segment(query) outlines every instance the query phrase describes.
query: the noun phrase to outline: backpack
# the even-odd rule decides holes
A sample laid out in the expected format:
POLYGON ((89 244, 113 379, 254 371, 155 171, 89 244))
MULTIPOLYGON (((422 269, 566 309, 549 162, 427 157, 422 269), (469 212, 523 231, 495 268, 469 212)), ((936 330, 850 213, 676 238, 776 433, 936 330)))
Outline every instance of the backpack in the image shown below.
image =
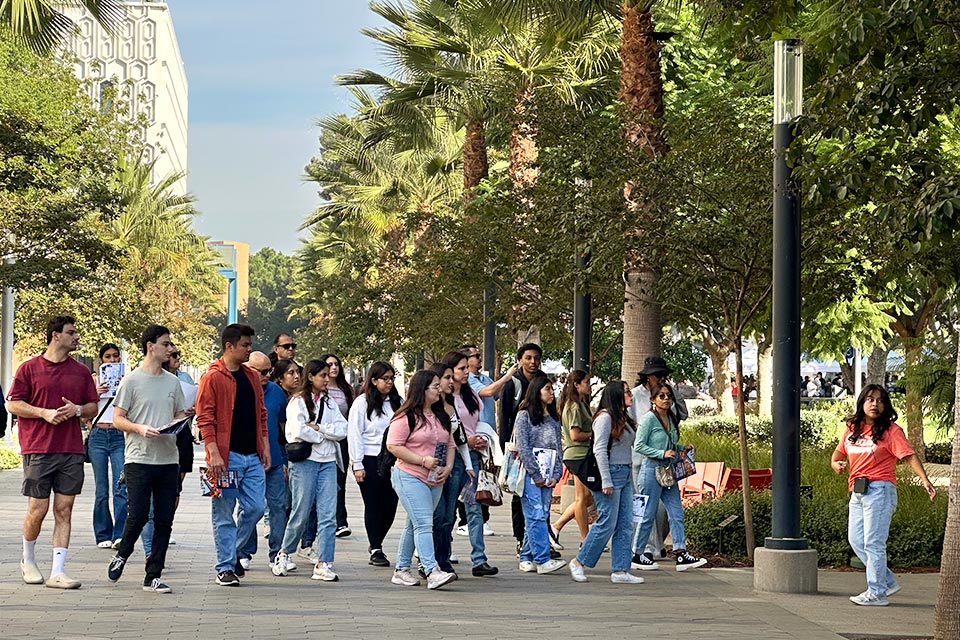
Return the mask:
MULTIPOLYGON (((377 469, 378 475, 382 478, 389 478, 397 459, 387 448, 387 442, 389 431, 389 427, 384 431, 381 449, 377 457, 377 469)), ((406 414, 408 424, 411 434, 415 425, 413 413, 408 411, 406 414)))

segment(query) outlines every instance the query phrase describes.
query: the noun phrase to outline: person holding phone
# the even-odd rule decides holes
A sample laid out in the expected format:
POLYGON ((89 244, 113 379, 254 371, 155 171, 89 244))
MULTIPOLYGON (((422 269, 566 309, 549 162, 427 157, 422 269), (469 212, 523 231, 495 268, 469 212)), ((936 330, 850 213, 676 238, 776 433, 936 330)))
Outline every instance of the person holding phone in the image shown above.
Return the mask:
MULTIPOLYGON (((113 421, 115 388, 110 394, 110 384, 95 374, 94 379, 99 396, 97 417, 93 420, 88 434, 87 449, 95 480, 95 496, 93 512, 93 526, 97 547, 103 549, 118 549, 127 514, 127 493, 125 484, 118 483, 124 464, 124 434, 114 427, 113 421), (111 498, 112 496, 113 515, 111 516, 111 498)), ((99 356, 101 364, 121 363, 120 349, 115 343, 107 342, 100 347, 99 356)))
POLYGON ((936 496, 936 491, 900 426, 895 423, 898 416, 892 405, 887 391, 881 385, 869 384, 861 392, 853 415, 848 418, 846 429, 831 457, 831 466, 838 475, 849 471, 849 487, 851 494, 849 505, 848 538, 851 547, 866 568, 867 590, 849 598, 853 603, 862 606, 888 606, 887 597, 899 592, 901 588, 893 573, 887 566, 886 545, 891 519, 897 505, 896 464, 899 459, 905 461, 920 479, 931 500, 936 496))

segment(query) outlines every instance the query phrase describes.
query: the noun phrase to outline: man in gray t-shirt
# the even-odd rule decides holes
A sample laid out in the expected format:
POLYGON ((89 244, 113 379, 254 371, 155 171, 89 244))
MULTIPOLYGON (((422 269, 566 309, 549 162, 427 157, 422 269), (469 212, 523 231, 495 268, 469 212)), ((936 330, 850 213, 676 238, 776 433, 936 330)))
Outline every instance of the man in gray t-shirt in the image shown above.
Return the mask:
POLYGON ((152 500, 154 525, 151 552, 147 559, 143 591, 168 594, 172 590, 160 580, 171 531, 179 482, 179 458, 175 433, 161 433, 161 427, 186 416, 185 400, 178 378, 161 368, 174 348, 167 328, 151 324, 143 332, 141 342, 144 358, 140 366, 121 381, 114 404, 114 425, 125 433, 125 462, 124 469, 128 498, 128 513, 121 542, 117 554, 108 565, 108 579, 114 582, 118 580, 138 538, 149 518, 152 500))

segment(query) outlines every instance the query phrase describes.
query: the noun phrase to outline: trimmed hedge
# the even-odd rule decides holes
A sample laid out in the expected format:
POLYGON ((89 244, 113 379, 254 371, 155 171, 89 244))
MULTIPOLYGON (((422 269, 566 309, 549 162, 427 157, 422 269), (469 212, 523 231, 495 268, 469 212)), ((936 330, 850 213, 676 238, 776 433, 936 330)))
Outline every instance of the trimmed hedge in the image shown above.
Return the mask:
POLYGON ((943 442, 939 442, 926 445, 925 450, 927 462, 939 464, 952 464, 952 441, 947 441, 943 442))
MULTIPOLYGON (((843 420, 836 410, 824 409, 805 409, 800 412, 800 437, 803 442, 809 444, 834 444, 842 432, 843 420)), ((699 418, 691 418, 681 423, 681 433, 683 434, 690 430, 706 434, 737 437, 739 428, 736 416, 722 415, 713 415, 699 418)), ((770 418, 753 415, 746 415, 746 425, 749 439, 761 442, 769 442, 772 438, 772 422, 770 418)))

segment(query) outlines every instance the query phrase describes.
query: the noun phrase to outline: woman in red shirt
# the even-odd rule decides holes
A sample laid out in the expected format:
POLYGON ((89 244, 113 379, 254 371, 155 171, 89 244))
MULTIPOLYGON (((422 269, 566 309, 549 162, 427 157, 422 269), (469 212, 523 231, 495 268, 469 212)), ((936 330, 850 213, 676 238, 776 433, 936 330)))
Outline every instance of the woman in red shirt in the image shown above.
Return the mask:
POLYGON ((909 464, 933 500, 935 489, 926 474, 922 464, 911 447, 901 427, 896 424, 897 414, 893 408, 887 391, 881 385, 871 384, 865 387, 857 401, 855 414, 848 420, 847 428, 832 456, 831 466, 838 475, 849 469, 849 487, 852 493, 849 505, 848 540, 853 550, 866 567, 867 591, 849 598, 855 604, 869 606, 884 606, 888 604, 887 597, 899 591, 901 587, 887 566, 886 545, 892 515, 897 506, 896 471, 897 460, 902 460, 909 464))

